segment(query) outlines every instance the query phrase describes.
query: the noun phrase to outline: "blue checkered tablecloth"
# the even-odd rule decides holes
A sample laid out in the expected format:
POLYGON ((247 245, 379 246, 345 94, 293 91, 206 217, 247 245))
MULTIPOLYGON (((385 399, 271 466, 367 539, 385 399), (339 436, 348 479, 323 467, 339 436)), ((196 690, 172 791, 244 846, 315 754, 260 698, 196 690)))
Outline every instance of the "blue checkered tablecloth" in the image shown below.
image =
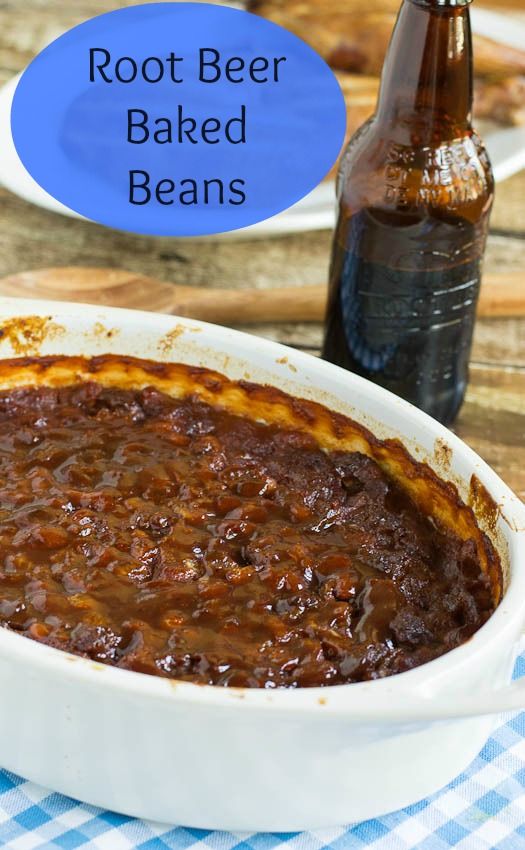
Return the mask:
MULTIPOLYGON (((443 791, 406 809, 381 818, 346 827, 303 833, 239 834, 171 827, 137 820, 88 806, 35 785, 5 771, 0 771, 0 846, 16 850, 95 848, 99 850, 167 850, 295 850, 362 850, 449 850, 525 850, 525 712, 511 718, 497 729, 481 753, 465 772, 443 791)), ((525 655, 521 655, 516 666, 516 676, 525 676, 525 655)))

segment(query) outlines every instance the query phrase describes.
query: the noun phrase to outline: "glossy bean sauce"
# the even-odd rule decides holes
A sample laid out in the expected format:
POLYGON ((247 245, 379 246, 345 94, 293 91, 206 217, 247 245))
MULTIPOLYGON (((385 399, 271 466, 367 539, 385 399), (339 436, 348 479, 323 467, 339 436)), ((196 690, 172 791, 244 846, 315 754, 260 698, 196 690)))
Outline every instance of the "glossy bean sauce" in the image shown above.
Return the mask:
POLYGON ((481 570, 475 545, 437 527, 368 456, 357 453, 327 453, 305 434, 255 422, 212 407, 193 397, 177 401, 150 387, 140 391, 105 389, 93 382, 58 389, 32 388, 0 392, 0 624, 38 641, 110 665, 171 678, 224 686, 269 687, 309 687, 360 681, 402 672, 429 660, 466 641, 495 609, 490 583, 481 570))

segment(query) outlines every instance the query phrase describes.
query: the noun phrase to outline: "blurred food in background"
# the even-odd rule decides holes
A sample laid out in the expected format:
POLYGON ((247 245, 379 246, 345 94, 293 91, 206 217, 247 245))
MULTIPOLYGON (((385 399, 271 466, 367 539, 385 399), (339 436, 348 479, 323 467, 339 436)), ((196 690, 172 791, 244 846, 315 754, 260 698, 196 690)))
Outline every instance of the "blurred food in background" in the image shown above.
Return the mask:
MULTIPOLYGON (((364 6, 361 0, 249 0, 248 9, 269 19, 292 31, 312 46, 335 71, 346 98, 348 110, 348 137, 374 112, 381 69, 395 21, 400 0, 376 0, 364 6)), ((474 33, 475 90, 474 107, 475 119, 489 120, 505 126, 525 125, 525 48, 519 49, 474 33)), ((504 14, 505 9, 524 9, 524 0, 486 0, 483 6, 504 14)))

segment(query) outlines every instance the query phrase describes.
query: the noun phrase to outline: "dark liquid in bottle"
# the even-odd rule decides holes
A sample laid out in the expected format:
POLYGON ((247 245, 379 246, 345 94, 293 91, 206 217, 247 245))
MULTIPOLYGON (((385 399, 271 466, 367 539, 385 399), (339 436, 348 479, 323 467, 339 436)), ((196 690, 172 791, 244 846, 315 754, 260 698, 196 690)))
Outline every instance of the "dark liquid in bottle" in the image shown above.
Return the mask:
POLYGON ((364 208, 346 223, 344 245, 335 237, 331 269, 329 303, 323 357, 379 384, 411 402, 443 422, 452 421, 461 405, 468 377, 468 365, 480 279, 480 268, 486 228, 457 218, 418 217, 364 208))
POLYGON ((403 0, 385 61, 376 112, 353 136, 342 158, 338 182, 339 213, 332 254, 329 301, 323 356, 393 391, 445 423, 451 423, 460 407, 468 379, 468 365, 483 254, 494 192, 493 174, 483 143, 472 127, 472 53, 468 0, 403 0))

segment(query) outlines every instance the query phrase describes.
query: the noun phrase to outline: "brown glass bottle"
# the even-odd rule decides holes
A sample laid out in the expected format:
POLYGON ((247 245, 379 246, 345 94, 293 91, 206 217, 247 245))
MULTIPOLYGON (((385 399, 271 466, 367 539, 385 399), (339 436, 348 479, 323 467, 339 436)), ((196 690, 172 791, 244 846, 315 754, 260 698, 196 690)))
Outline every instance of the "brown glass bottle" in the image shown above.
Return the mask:
POLYGON ((386 57, 375 115, 354 134, 343 156, 338 179, 339 215, 333 246, 323 357, 386 387, 447 424, 453 420, 463 400, 468 377, 468 365, 483 256, 494 189, 490 163, 482 143, 471 125, 472 87, 472 53, 468 0, 404 0, 386 57))

